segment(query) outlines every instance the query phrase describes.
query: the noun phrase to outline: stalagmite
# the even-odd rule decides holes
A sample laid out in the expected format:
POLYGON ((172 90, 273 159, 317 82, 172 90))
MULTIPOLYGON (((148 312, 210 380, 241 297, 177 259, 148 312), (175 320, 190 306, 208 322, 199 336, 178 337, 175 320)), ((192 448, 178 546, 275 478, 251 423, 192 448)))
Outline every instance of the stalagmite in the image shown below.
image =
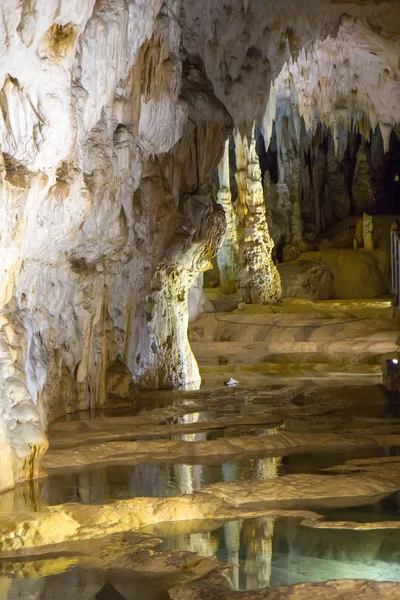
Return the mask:
POLYGON ((373 252, 375 248, 374 241, 373 231, 374 229, 372 216, 365 213, 363 215, 363 235, 364 249, 369 252, 373 252))
POLYGON ((313 186, 315 217, 316 234, 320 234, 322 222, 321 215, 321 201, 324 177, 324 172, 326 164, 326 159, 325 155, 319 147, 313 154, 312 178, 313 186))
POLYGON ((287 215, 285 215, 284 211, 280 205, 278 190, 278 185, 273 183, 269 172, 267 171, 264 176, 263 189, 266 208, 266 215, 268 228, 274 243, 274 250, 276 253, 277 246, 282 244, 284 239, 286 228, 287 230, 287 215))
POLYGON ((344 174, 341 164, 335 153, 333 137, 330 135, 328 139, 327 164, 327 181, 330 204, 331 204, 333 216, 338 219, 342 219, 349 216, 351 213, 350 199, 346 188, 344 174))
POLYGON ((353 209, 356 214, 362 214, 363 212, 372 213, 376 212, 376 206, 374 190, 372 184, 371 168, 364 143, 362 143, 358 151, 356 167, 353 180, 352 191, 353 209))
POLYGON ((237 271, 238 247, 236 225, 236 214, 232 203, 232 199, 230 187, 229 139, 225 142, 224 153, 218 168, 219 180, 219 188, 217 200, 224 210, 226 221, 226 230, 223 242, 218 254, 217 259, 220 275, 220 289, 223 294, 235 294, 237 286, 237 271))
POLYGON ((354 241, 354 249, 356 249, 362 247, 364 242, 363 237, 363 220, 362 218, 358 218, 356 222, 356 227, 354 241))
POLYGON ((291 231, 292 243, 295 244, 301 242, 303 238, 303 226, 301 214, 301 201, 300 158, 296 157, 293 161, 293 167, 290 174, 290 196, 293 209, 291 223, 291 231))
POLYGON ((256 142, 253 129, 252 137, 243 136, 237 131, 235 132, 236 170, 236 179, 238 187, 238 199, 237 203, 239 256, 238 265, 238 287, 246 303, 261 303, 266 304, 275 302, 280 299, 282 294, 280 277, 272 259, 273 241, 269 233, 266 217, 264 197, 258 156, 256 152, 256 142))

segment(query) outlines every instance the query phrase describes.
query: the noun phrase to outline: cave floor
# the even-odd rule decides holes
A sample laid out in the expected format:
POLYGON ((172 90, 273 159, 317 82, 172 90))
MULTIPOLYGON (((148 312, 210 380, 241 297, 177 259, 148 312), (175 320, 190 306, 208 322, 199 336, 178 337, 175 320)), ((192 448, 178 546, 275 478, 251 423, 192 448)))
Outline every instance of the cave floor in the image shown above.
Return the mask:
POLYGON ((392 308, 390 298, 364 300, 327 300, 315 302, 298 299, 284 299, 282 303, 273 305, 246 305, 244 310, 237 310, 227 313, 205 313, 189 326, 189 338, 201 371, 203 386, 212 388, 223 384, 227 378, 233 377, 248 386, 272 384, 277 375, 285 376, 292 385, 318 382, 322 385, 330 385, 332 379, 341 379, 343 383, 379 383, 381 379, 381 368, 383 360, 397 356, 399 331, 399 310, 392 308))
POLYGON ((328 598, 400 596, 400 516, 398 491, 400 487, 400 402, 381 385, 286 385, 279 375, 274 385, 184 392, 145 392, 123 408, 76 414, 50 424, 50 448, 44 460, 48 478, 22 485, 0 496, 0 598, 93 598, 107 582, 125 598, 267 598, 265 587, 272 586, 280 598, 328 598))
POLYGON ((70 599, 118 598, 151 600, 216 598, 226 600, 365 598, 400 597, 400 399, 381 385, 380 360, 396 354, 396 320, 387 300, 360 303, 304 305, 299 318, 297 301, 276 308, 275 314, 266 307, 249 307, 244 313, 227 315, 236 323, 221 324, 217 314, 204 315, 191 325, 191 337, 198 336, 194 351, 199 355, 201 342, 218 344, 204 353, 203 372, 212 374, 202 390, 142 392, 127 400, 110 398, 110 408, 70 415, 49 424, 50 446, 43 463, 49 477, 24 484, 0 495, 0 599, 70 599), (253 344, 269 344, 266 330, 273 331, 270 339, 281 362, 263 363, 253 350, 253 344), (303 356, 296 344, 315 343, 314 362, 303 356), (232 388, 221 385, 233 372, 240 384, 232 388), (241 358, 228 344, 250 345, 241 358), (218 365, 222 342, 228 364, 218 365), (289 364, 284 357, 290 354, 300 359, 289 364), (328 345, 342 344, 343 355, 328 345), (364 339, 365 347, 359 356, 357 349, 364 339), (289 324, 286 330, 269 325, 289 324), (325 355, 317 357, 324 343, 325 355))

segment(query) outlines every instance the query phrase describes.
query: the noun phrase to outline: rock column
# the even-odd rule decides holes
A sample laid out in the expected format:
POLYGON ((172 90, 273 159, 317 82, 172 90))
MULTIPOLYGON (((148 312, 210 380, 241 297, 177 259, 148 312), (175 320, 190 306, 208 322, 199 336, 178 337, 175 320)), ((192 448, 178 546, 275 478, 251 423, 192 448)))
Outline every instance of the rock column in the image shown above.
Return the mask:
POLYGON ((220 286, 222 294, 235 294, 237 287, 237 270, 238 248, 236 225, 236 216, 232 201, 230 186, 229 144, 229 139, 225 142, 224 154, 219 164, 218 170, 219 178, 219 190, 217 198, 218 203, 223 207, 225 213, 226 223, 226 231, 223 243, 217 257, 217 261, 220 273, 220 286))
POLYGON ((245 302, 266 304, 275 302, 281 298, 282 293, 280 277, 271 257, 274 244, 269 232, 267 223, 264 196, 259 161, 256 149, 256 142, 253 129, 252 137, 242 136, 237 130, 235 134, 236 161, 237 165, 236 179, 238 187, 238 200, 237 204, 239 257, 238 264, 238 287, 245 302))

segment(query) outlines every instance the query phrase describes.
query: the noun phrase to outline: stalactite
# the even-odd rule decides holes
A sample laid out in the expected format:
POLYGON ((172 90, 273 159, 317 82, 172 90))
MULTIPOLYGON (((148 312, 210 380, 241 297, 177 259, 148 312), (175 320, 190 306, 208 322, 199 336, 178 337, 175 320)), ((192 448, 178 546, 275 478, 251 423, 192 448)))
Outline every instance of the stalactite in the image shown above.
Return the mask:
POLYGON ((236 177, 238 188, 238 200, 237 204, 239 257, 238 266, 238 286, 244 300, 249 303, 270 303, 279 300, 282 294, 279 274, 272 260, 273 241, 269 233, 266 217, 264 197, 258 156, 256 150, 256 142, 253 129, 253 135, 249 138, 236 131, 235 136, 236 163, 237 167, 236 177))
POLYGON ((220 273, 220 289, 223 294, 235 294, 237 286, 237 271, 238 247, 236 225, 236 214, 232 202, 232 198, 230 186, 229 144, 229 139, 225 142, 224 153, 218 167, 219 181, 220 186, 217 197, 217 201, 222 207, 225 213, 226 223, 226 230, 224 240, 220 250, 217 256, 217 260, 220 273))

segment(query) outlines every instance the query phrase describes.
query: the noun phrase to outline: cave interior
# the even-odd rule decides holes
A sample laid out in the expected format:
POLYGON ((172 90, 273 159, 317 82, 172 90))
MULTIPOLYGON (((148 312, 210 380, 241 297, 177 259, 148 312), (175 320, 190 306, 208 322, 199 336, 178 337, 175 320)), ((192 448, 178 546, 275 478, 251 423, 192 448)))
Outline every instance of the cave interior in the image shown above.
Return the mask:
POLYGON ((203 600, 370 600, 400 597, 400 6, 398 0, 8 0, 0 2, 0 600, 203 600))

